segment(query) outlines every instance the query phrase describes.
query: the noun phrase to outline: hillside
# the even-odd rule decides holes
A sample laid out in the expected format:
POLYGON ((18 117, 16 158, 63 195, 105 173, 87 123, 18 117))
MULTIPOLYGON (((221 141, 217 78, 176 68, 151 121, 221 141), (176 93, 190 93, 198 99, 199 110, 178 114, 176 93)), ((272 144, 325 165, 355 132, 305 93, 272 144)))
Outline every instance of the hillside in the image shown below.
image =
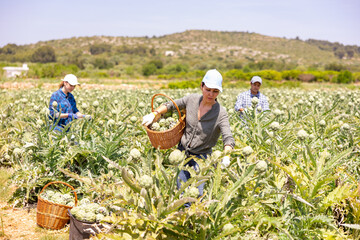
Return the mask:
POLYGON ((144 65, 153 60, 160 60, 164 66, 177 65, 193 70, 202 70, 214 67, 225 70, 249 68, 251 70, 273 69, 278 70, 284 70, 301 68, 323 69, 330 64, 341 65, 352 71, 360 71, 360 46, 345 46, 341 44, 311 39, 306 41, 298 39, 290 39, 266 36, 257 33, 239 32, 226 32, 199 30, 190 30, 182 32, 156 37, 114 37, 106 36, 76 37, 68 39, 60 39, 48 41, 43 41, 33 44, 17 46, 13 44, 9 44, 0 49, 0 61, 13 62, 43 62, 34 57, 34 53, 40 48, 45 46, 53 49, 54 53, 53 59, 47 62, 57 62, 64 65, 75 64, 82 70, 92 65, 93 68, 104 69, 114 69, 120 72, 139 72, 144 65), (166 50, 170 56, 165 56, 166 50))

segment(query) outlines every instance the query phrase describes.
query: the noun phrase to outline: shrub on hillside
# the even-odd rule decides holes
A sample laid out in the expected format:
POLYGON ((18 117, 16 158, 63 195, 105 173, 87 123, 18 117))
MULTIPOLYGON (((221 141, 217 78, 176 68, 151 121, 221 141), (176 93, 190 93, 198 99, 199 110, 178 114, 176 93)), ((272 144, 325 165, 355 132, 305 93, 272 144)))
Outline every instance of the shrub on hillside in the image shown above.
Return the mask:
POLYGON ((299 70, 287 70, 282 72, 281 73, 282 79, 289 80, 297 80, 299 75, 301 74, 301 71, 299 70))
POLYGON ((150 64, 154 64, 155 65, 157 69, 159 69, 163 68, 163 62, 159 59, 155 59, 153 60, 152 60, 148 63, 150 64))
POLYGON ((19 47, 15 44, 8 44, 6 45, 2 48, 0 48, 0 54, 12 55, 16 54, 17 51, 19 47))
POLYGON ((356 72, 354 73, 353 74, 353 78, 355 82, 359 82, 360 80, 360 72, 356 72))
POLYGON ((56 57, 55 52, 53 48, 49 46, 43 46, 34 51, 31 57, 31 61, 34 62, 45 63, 56 62, 56 57))
POLYGON ((100 69, 109 69, 113 67, 114 66, 112 62, 107 60, 107 59, 100 57, 96 58, 95 59, 93 62, 94 67, 100 69))
POLYGON ((95 72, 93 76, 97 78, 108 78, 109 76, 109 74, 105 71, 99 71, 95 72))
POLYGON ((343 71, 341 71, 338 75, 336 79, 336 82, 339 83, 349 83, 353 82, 353 77, 351 72, 347 70, 343 71))
POLYGON ((259 76, 263 79, 270 80, 282 80, 282 76, 280 72, 273 70, 264 70, 262 71, 249 73, 248 75, 249 77, 248 79, 250 80, 252 76, 259 76))
POLYGON ((155 59, 153 60, 152 60, 143 65, 142 70, 142 74, 145 76, 149 76, 154 74, 158 69, 162 69, 163 67, 163 62, 159 59, 155 59))
POLYGON ((76 74, 79 70, 79 68, 75 65, 64 65, 57 63, 49 63, 45 64, 36 64, 29 66, 29 68, 28 77, 33 78, 58 78, 62 77, 66 74, 71 73, 76 74))
POLYGON ((164 73, 169 74, 174 74, 178 73, 185 72, 185 73, 189 71, 189 66, 186 64, 181 64, 180 63, 176 64, 167 66, 164 70, 164 73))
POLYGON ((234 70, 230 70, 226 72, 224 78, 232 80, 234 79, 239 80, 246 80, 247 78, 247 74, 245 73, 241 70, 233 69, 234 70))
POLYGON ((346 70, 346 67, 343 65, 339 63, 331 63, 326 65, 325 66, 325 70, 333 71, 337 71, 346 70))
POLYGON ((110 52, 111 50, 111 45, 105 44, 93 44, 95 45, 91 45, 89 50, 92 55, 96 55, 106 52, 110 52))
POLYGON ((142 69, 142 73, 144 76, 148 76, 152 75, 156 72, 157 68, 155 64, 151 63, 146 63, 148 64, 143 65, 142 69))
POLYGON ((181 89, 194 88, 198 88, 200 85, 200 81, 196 80, 191 80, 193 81, 181 81, 170 83, 168 84, 168 88, 173 89, 181 89))

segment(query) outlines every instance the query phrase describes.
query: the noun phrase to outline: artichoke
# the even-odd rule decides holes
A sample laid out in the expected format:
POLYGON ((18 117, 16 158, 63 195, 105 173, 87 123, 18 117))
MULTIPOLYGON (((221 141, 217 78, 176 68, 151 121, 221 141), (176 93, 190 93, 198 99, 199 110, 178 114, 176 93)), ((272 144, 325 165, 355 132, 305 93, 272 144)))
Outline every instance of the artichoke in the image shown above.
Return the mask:
POLYGON ((299 130, 297 133, 297 137, 301 140, 305 140, 308 136, 308 133, 304 130, 299 130))
POLYGON ((179 164, 181 162, 186 158, 185 153, 179 150, 180 149, 176 149, 170 153, 169 160, 170 164, 175 165, 179 164))
POLYGON ((152 186, 153 182, 152 178, 151 177, 147 175, 143 175, 140 179, 139 183, 141 187, 145 188, 146 189, 150 188, 152 186))
POLYGON ((224 225, 223 230, 224 232, 228 232, 232 230, 234 227, 231 223, 228 223, 224 225))
POLYGON ((96 214, 93 212, 86 212, 84 216, 84 219, 83 220, 90 222, 95 222, 96 220, 96 214))
POLYGON ((156 122, 152 124, 150 128, 155 131, 159 131, 160 130, 160 126, 159 123, 156 122))
POLYGON ((257 97, 253 97, 251 100, 252 105, 255 106, 258 104, 259 100, 257 97))
POLYGON ((131 118, 130 116, 130 120, 133 124, 134 123, 137 121, 137 117, 136 116, 132 116, 131 118))
POLYGON ((99 222, 104 219, 105 216, 104 215, 99 213, 100 214, 96 214, 96 221, 99 222))
POLYGON ((193 198, 197 198, 199 196, 199 192, 198 188, 194 187, 191 187, 185 191, 185 196, 191 197, 193 198))
POLYGON ((262 160, 261 160, 256 164, 256 168, 259 172, 263 172, 267 170, 267 166, 268 166, 266 161, 262 160))
POLYGON ((243 148, 242 151, 242 152, 244 156, 248 156, 252 154, 253 153, 253 149, 249 146, 247 146, 243 148))
POLYGON ((280 124, 277 122, 272 122, 269 127, 271 130, 276 131, 280 129, 280 124))
POLYGON ((219 150, 214 151, 211 155, 211 158, 215 160, 219 158, 222 154, 223 153, 219 150))
POLYGON ((130 152, 130 156, 135 159, 139 159, 141 156, 141 154, 139 150, 135 148, 133 148, 130 152))
POLYGON ((79 205, 85 205, 90 203, 90 200, 87 198, 82 198, 84 199, 80 200, 79 205))

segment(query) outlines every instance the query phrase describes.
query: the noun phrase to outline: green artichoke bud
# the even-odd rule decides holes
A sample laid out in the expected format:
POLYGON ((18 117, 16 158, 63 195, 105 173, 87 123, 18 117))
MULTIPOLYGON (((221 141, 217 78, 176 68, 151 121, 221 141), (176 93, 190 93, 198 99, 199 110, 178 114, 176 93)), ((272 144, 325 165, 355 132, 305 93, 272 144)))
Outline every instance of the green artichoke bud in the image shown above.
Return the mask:
POLYGON ((166 120, 162 118, 162 119, 159 120, 159 123, 160 127, 165 127, 166 125, 166 120))
POLYGON ((135 159, 139 159, 141 156, 141 154, 139 150, 135 148, 133 148, 130 152, 130 156, 135 159))
POLYGON ((274 131, 278 131, 280 128, 280 124, 277 122, 272 122, 269 127, 270 129, 274 131))
POLYGON ((301 140, 305 140, 308 136, 308 133, 304 130, 299 130, 297 133, 297 137, 301 140))
POLYGON ((191 187, 185 191, 185 195, 189 197, 197 198, 199 196, 199 192, 198 188, 194 187, 191 187))
POLYGON ((104 219, 105 216, 104 215, 99 213, 100 214, 96 214, 96 222, 99 222, 104 219))
POLYGON ((137 117, 136 116, 132 116, 131 118, 130 116, 130 120, 133 124, 134 123, 137 121, 137 117))
POLYGON ((99 103, 96 99, 93 103, 93 105, 95 108, 99 106, 99 103))
POLYGON ((86 212, 84 216, 84 219, 85 221, 94 222, 96 221, 96 214, 92 212, 86 212))
POLYGON ((145 107, 145 103, 144 102, 140 102, 138 106, 140 108, 144 108, 145 107))
POLYGON ((252 154, 253 153, 253 149, 249 146, 247 146, 243 148, 242 151, 242 152, 244 156, 248 156, 252 154))
POLYGON ((150 128, 151 129, 155 131, 159 131, 160 130, 160 126, 159 123, 156 122, 152 124, 150 128))
POLYGON ((107 209, 104 207, 99 207, 96 212, 97 214, 108 215, 107 209))
POLYGON ((80 200, 79 204, 80 206, 83 205, 90 204, 90 200, 88 198, 84 198, 80 200))
POLYGON ((180 149, 176 149, 170 153, 169 160, 170 164, 175 165, 179 164, 181 162, 186 158, 185 153, 179 150, 180 149))
POLYGON ((228 232, 232 230, 233 230, 234 226, 230 223, 228 223, 224 225, 223 230, 224 232, 228 232))
POLYGON ((113 119, 109 119, 107 123, 107 126, 110 127, 114 126, 115 125, 115 121, 113 119))
POLYGON ((252 105, 255 106, 258 104, 259 100, 257 97, 253 97, 251 100, 252 105))
POLYGON ((220 157, 222 154, 223 153, 219 150, 214 151, 211 155, 211 158, 215 160, 219 158, 220 158, 220 157))
POLYGON ((319 125, 322 127, 326 126, 326 121, 325 120, 321 120, 320 122, 319 120, 319 125))
POLYGON ((267 166, 268 166, 266 161, 262 160, 261 160, 256 164, 256 168, 259 172, 263 172, 267 170, 267 166))
POLYGON ((151 177, 147 175, 143 175, 140 179, 139 183, 141 187, 147 189, 151 187, 153 183, 153 181, 151 177))
POLYGON ((68 201, 72 200, 72 196, 69 194, 65 194, 62 196, 64 200, 65 199, 68 203, 68 201))

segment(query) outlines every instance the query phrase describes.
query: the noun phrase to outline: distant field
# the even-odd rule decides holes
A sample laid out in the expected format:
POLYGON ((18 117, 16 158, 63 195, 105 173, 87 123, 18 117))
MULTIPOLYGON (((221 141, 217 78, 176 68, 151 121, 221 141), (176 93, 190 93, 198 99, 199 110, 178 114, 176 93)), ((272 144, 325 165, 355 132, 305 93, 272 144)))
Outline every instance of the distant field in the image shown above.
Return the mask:
MULTIPOLYGON (((77 88, 84 89, 91 89, 95 88, 104 89, 142 89, 147 88, 160 89, 167 88, 169 83, 179 82, 179 80, 146 79, 145 79, 80 79, 81 85, 77 88)), ((293 88, 295 87, 303 89, 309 89, 309 90, 322 88, 325 89, 336 89, 340 88, 351 89, 360 89, 360 83, 347 84, 327 83, 307 83, 295 81, 293 85, 286 84, 286 81, 265 81, 262 87, 264 89, 275 87, 293 88)), ((35 88, 56 89, 60 82, 60 79, 17 79, 15 80, 6 80, 0 81, 0 89, 16 89, 35 88)), ((232 81, 225 85, 225 89, 240 88, 247 88, 250 84, 245 81, 232 81)))

